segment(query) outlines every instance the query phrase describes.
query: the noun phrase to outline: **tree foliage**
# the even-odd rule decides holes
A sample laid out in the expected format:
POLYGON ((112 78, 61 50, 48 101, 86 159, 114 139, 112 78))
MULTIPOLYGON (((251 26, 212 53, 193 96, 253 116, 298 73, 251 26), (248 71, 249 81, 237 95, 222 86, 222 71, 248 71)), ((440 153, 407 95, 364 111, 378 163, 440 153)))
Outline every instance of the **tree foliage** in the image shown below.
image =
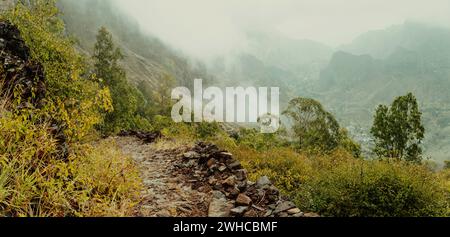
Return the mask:
POLYGON ((283 113, 292 119, 293 123, 293 130, 298 140, 298 145, 302 148, 306 148, 316 146, 320 147, 325 150, 332 150, 338 146, 340 139, 340 128, 338 123, 331 113, 327 112, 319 102, 312 99, 304 98, 296 98, 290 101, 288 109, 283 113))
POLYGON ((121 50, 115 46, 111 35, 105 27, 101 27, 98 33, 93 56, 95 73, 100 83, 110 89, 112 98, 113 111, 109 113, 105 116, 105 122, 101 129, 106 133, 114 133, 120 130, 133 129, 137 127, 149 127, 148 121, 138 115, 139 104, 143 104, 143 100, 142 97, 137 89, 128 83, 125 71, 121 67, 119 64, 123 57, 121 50))
POLYGON ((349 138, 347 133, 345 130, 341 129, 339 124, 332 114, 324 109, 320 102, 307 98, 296 98, 291 100, 287 109, 283 114, 289 117, 292 122, 292 128, 294 132, 297 144, 300 149, 315 150, 328 152, 340 147, 341 147, 353 154, 355 157, 359 157, 361 153, 360 145, 355 143, 352 139, 349 138))
POLYGON ((377 109, 374 119, 374 123, 371 132, 375 139, 376 146, 375 144, 374 152, 380 157, 393 158, 416 162, 420 162, 422 158, 422 150, 421 145, 424 138, 425 130, 421 119, 422 113, 420 112, 417 100, 413 94, 409 92, 409 94, 397 98, 390 107, 381 104, 377 109))

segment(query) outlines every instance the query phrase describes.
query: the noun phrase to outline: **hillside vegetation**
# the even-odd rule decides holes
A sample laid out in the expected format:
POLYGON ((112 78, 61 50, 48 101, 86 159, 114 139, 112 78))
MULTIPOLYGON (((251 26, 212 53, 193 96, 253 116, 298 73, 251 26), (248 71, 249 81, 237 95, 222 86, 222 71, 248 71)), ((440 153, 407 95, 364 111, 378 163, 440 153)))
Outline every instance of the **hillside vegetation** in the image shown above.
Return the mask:
POLYGON ((1 18, 4 25, 2 34, 8 34, 7 30, 14 31, 18 28, 20 35, 11 39, 5 39, 8 43, 2 47, 12 47, 17 44, 21 47, 12 51, 12 55, 1 54, 15 61, 16 68, 10 68, 15 64, 2 63, 1 85, 5 85, 23 70, 29 70, 30 64, 37 63, 37 67, 42 67, 43 77, 29 80, 42 80, 46 88, 44 92, 24 94, 26 84, 15 86, 12 91, 2 87, 0 115, 0 216, 95 216, 130 215, 132 206, 139 198, 139 178, 132 162, 121 154, 113 145, 102 143, 90 144, 87 139, 94 131, 94 125, 102 123, 104 113, 112 110, 110 93, 108 89, 101 87, 88 72, 89 68, 82 55, 78 53, 70 39, 65 36, 63 23, 59 18, 57 9, 52 1, 33 1, 32 7, 19 4, 13 9, 3 14, 1 18), (13 55, 25 51, 23 58, 13 55), (41 98, 40 104, 34 101, 37 97, 41 98), (21 40, 16 37, 21 37, 27 46, 23 46, 21 40))

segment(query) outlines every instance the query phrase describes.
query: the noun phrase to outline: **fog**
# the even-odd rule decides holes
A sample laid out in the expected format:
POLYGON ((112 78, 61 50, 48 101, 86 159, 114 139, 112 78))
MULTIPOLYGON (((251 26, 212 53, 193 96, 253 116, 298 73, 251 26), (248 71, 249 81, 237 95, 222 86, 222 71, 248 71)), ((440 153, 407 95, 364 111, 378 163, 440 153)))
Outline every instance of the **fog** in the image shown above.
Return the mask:
POLYGON ((127 13, 135 17, 141 25, 142 29, 157 36, 162 40, 183 51, 188 54, 198 57, 210 57, 245 48, 246 42, 245 31, 255 29, 279 33, 290 38, 301 39, 309 39, 325 43, 333 47, 349 42, 360 34, 370 30, 381 29, 394 24, 401 24, 407 20, 411 20, 446 25, 450 24, 450 2, 446 0, 435 0, 431 1, 421 0, 280 0, 164 0, 114 0, 127 13))

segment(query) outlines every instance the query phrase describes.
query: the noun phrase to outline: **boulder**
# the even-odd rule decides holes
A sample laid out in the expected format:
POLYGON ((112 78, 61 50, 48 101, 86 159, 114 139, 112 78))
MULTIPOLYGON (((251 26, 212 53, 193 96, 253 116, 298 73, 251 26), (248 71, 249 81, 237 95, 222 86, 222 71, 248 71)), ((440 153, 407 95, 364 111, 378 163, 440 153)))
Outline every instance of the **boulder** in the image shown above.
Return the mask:
POLYGON ((226 166, 222 164, 222 166, 221 164, 218 169, 220 172, 224 172, 228 169, 227 168, 226 166))
POLYGON ((249 218, 253 218, 258 217, 258 213, 254 210, 253 209, 248 211, 244 214, 244 217, 249 218))

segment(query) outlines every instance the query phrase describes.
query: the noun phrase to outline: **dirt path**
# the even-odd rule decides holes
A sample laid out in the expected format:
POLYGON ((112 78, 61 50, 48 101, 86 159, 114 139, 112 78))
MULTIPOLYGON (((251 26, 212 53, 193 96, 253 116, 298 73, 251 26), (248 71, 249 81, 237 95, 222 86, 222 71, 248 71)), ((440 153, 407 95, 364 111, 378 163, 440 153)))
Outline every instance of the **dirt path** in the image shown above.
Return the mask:
POLYGON ((179 146, 175 148, 159 148, 154 144, 146 144, 134 137, 119 137, 114 139, 118 146, 122 149, 124 153, 131 156, 139 166, 145 188, 142 192, 143 200, 137 207, 137 216, 152 217, 200 217, 208 215, 208 205, 210 201, 210 195, 192 189, 188 182, 188 177, 178 171, 176 166, 180 164, 182 160, 182 154, 186 152, 189 147, 183 146, 179 146))

